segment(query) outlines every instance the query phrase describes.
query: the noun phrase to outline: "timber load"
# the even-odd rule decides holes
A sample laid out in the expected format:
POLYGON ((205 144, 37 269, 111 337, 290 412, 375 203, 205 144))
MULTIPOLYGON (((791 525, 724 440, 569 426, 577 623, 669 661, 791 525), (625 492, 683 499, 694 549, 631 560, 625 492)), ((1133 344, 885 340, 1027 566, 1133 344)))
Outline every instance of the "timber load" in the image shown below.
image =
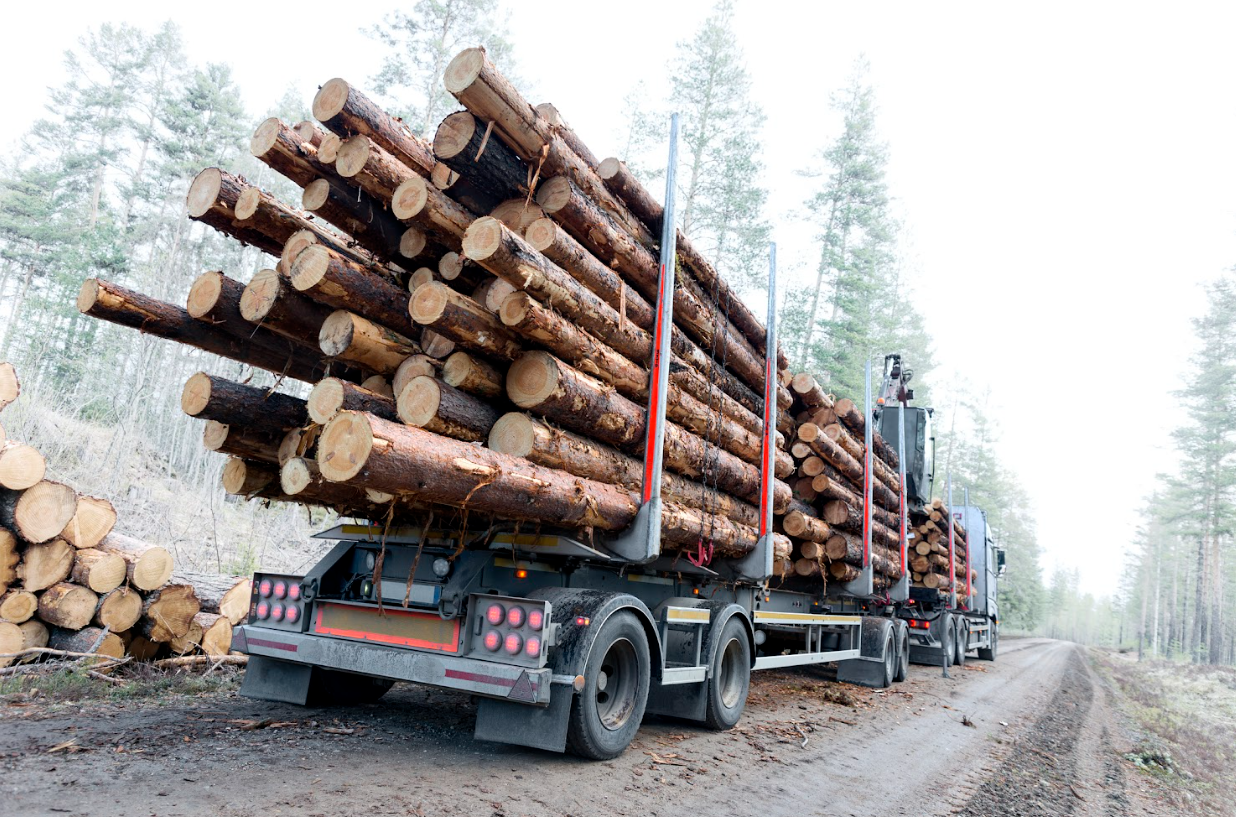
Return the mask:
MULTIPOLYGON (((216 659, 230 654, 232 628, 247 616, 250 596, 249 579, 173 576, 173 557, 167 549, 116 532, 117 511, 106 498, 81 494, 47 474, 48 462, 36 448, 8 438, 0 426, 0 668, 53 651, 96 654, 105 658, 146 660, 165 655, 186 656, 197 652, 216 659)), ((13 365, 0 362, 0 409, 19 397, 21 387, 13 365)))

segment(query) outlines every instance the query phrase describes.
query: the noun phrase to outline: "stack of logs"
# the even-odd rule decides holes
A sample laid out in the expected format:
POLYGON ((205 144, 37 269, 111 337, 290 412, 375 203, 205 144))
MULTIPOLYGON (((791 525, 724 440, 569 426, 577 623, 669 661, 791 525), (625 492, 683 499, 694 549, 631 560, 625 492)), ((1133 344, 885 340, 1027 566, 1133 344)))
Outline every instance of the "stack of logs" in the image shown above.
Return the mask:
MULTIPOLYGON (((93 653, 118 658, 127 654, 142 661, 167 652, 181 657, 197 651, 220 657, 230 651, 232 627, 248 613, 249 581, 172 577, 172 558, 166 549, 113 532, 118 514, 107 499, 78 494, 66 484, 46 479, 46 459, 32 446, 9 440, 0 426, 0 668, 13 662, 18 652, 34 658, 40 648, 76 653, 93 653)), ((11 364, 0 362, 0 410, 18 397, 21 385, 11 364)))
MULTIPOLYGON (((452 514, 484 523, 528 523, 571 529, 592 542, 629 526, 639 506, 663 210, 618 159, 598 160, 552 105, 529 105, 480 49, 466 49, 448 65, 443 83, 465 109, 446 117, 429 143, 341 78, 323 84, 312 103, 316 122, 264 121, 251 138, 251 153, 304 190, 298 209, 220 168, 206 168, 195 178, 187 198, 188 216, 278 259, 246 283, 215 270, 195 281, 183 309, 93 278, 85 283, 77 304, 82 312, 267 370, 292 387, 263 389, 199 372, 183 388, 182 410, 205 421, 204 444, 231 457, 222 474, 225 490, 241 496, 324 506, 366 520, 414 524, 452 514)), ((740 556, 757 544, 766 335, 764 327, 687 237, 679 233, 662 490, 663 550, 690 553, 695 561, 740 556)), ((802 411, 840 408, 816 388, 792 393, 786 357, 777 350, 774 552, 780 563, 811 558, 814 572, 844 581, 855 572, 858 495, 853 486, 854 417, 815 422, 802 411)), ((894 528, 881 512, 877 553, 882 587, 893 573, 886 533, 894 528)), ((880 485, 895 494, 896 476, 883 469, 880 485)))

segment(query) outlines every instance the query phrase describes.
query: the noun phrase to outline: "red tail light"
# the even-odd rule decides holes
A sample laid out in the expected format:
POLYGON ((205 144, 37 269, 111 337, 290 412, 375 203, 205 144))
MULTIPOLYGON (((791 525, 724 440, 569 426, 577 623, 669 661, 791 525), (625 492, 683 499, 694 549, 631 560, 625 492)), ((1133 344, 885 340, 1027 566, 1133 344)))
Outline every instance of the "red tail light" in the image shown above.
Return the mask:
POLYGON ((291 600, 296 601, 300 599, 301 595, 301 590, 299 584, 294 583, 289 585, 288 590, 288 598, 291 600))
POLYGON ((278 599, 284 599, 287 595, 287 583, 281 580, 274 582, 273 593, 274 597, 278 599))
POLYGON ((504 644, 505 651, 511 655, 518 655, 521 651, 523 647, 523 638, 517 633, 511 633, 506 636, 504 644))
POLYGON ((510 627, 517 628, 523 625, 525 620, 525 613, 524 608, 517 606, 512 606, 508 612, 506 618, 507 623, 510 627))
POLYGON ((262 601, 257 605, 256 612, 257 618, 262 619, 268 618, 270 613, 270 608, 268 602, 262 601))
POLYGON ((502 645, 502 636, 495 630, 489 630, 485 635, 483 641, 485 648, 495 653, 502 645))
POLYGON ((543 611, 539 609, 532 609, 528 615, 528 624, 529 628, 535 631, 541 631, 543 624, 543 611))
POLYGON ((494 603, 487 608, 485 616, 487 621, 494 626, 499 626, 504 622, 506 615, 506 611, 502 605, 494 603))
POLYGON ((285 610, 282 604, 274 604, 271 610, 271 618, 275 621, 280 621, 283 619, 285 610))
POLYGON ((529 637, 525 645, 525 651, 528 656, 533 657, 537 657, 540 655, 541 647, 541 641, 539 637, 534 636, 529 637))
POLYGON ((272 582, 268 579, 263 579, 259 585, 259 595, 266 597, 270 597, 272 590, 272 582))
POLYGON ((291 623, 295 623, 299 617, 299 607, 292 605, 288 605, 285 610, 284 617, 286 622, 291 623))

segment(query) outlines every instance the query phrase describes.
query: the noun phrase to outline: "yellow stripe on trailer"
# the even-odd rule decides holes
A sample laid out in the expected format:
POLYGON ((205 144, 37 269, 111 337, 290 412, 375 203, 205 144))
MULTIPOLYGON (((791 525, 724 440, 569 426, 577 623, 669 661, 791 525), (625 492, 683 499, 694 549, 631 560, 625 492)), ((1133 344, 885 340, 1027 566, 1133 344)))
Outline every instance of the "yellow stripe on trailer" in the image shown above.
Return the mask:
POLYGON ((861 617, 853 616, 784 612, 755 611, 754 616, 754 623, 759 624, 824 624, 857 625, 861 623, 861 617))
POLYGON ((684 622, 705 623, 710 620, 710 611, 707 609, 675 607, 668 607, 666 610, 666 620, 669 622, 684 622))

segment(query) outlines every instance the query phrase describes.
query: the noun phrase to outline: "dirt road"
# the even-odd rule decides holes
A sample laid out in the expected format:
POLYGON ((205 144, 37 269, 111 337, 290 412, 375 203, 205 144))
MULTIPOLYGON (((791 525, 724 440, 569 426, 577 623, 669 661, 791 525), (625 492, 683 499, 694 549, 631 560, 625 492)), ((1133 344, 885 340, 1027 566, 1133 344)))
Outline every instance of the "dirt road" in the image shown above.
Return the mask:
POLYGON ((1117 727, 1079 647, 1041 639, 1006 639, 996 664, 972 660, 945 680, 938 669, 913 666, 910 680, 885 693, 830 683, 826 669, 757 673, 746 715, 736 730, 716 734, 671 719, 647 721, 629 752, 605 764, 473 740, 474 707, 465 696, 399 685, 379 705, 344 709, 308 710, 223 695, 167 703, 90 704, 89 718, 73 710, 10 705, 0 715, 0 813, 104 815, 414 815, 762 815, 993 815, 1078 814, 1087 817, 1144 813, 1118 749, 1117 727))

